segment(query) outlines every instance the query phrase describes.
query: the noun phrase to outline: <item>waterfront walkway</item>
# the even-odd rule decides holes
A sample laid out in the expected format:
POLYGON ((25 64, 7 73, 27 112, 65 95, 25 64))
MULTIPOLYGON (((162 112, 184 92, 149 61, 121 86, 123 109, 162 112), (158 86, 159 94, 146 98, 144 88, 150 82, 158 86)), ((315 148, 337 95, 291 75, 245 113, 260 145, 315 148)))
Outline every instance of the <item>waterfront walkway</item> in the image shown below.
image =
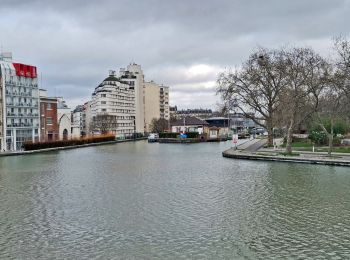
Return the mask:
MULTIPOLYGON (((325 152, 318 152, 296 151, 291 155, 284 154, 284 149, 280 148, 264 148, 267 142, 267 139, 254 139, 243 143, 237 147, 237 149, 232 148, 227 150, 223 152, 223 156, 228 158, 239 159, 259 160, 270 161, 292 162, 303 163, 320 164, 329 165, 346 166, 350 166, 350 154, 342 153, 334 153, 330 156, 325 152)), ((279 145, 281 140, 276 140, 279 145)))

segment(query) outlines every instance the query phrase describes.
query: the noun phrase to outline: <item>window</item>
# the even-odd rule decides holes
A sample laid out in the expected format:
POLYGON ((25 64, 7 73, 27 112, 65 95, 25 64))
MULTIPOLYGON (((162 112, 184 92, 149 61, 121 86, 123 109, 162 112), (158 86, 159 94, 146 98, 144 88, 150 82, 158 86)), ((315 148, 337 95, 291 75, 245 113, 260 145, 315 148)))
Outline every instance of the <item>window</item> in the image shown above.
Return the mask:
POLYGON ((47 119, 47 125, 52 125, 52 119, 53 118, 49 117, 47 119))
POLYGON ((101 109, 102 112, 106 112, 106 109, 101 109))
POLYGON ((101 104, 106 104, 106 101, 101 101, 101 104))
POLYGON ((106 97, 106 94, 101 94, 101 97, 106 97))
POLYGON ((51 103, 48 103, 47 106, 47 110, 52 110, 52 108, 51 103))

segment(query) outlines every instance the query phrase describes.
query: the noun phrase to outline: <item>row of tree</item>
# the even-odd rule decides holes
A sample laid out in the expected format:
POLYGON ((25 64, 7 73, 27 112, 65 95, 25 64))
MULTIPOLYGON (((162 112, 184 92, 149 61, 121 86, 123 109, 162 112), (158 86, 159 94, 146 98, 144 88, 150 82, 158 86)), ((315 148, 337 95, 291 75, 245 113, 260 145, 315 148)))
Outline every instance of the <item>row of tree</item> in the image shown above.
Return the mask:
POLYGON ((344 37, 339 37, 334 40, 334 55, 329 58, 322 57, 311 48, 288 48, 272 49, 260 48, 251 54, 247 60, 239 67, 224 72, 219 75, 217 82, 217 91, 228 108, 234 106, 248 118, 252 119, 257 124, 267 129, 268 135, 268 144, 272 146, 274 128, 285 129, 286 145, 286 152, 292 153, 292 135, 296 128, 301 124, 311 119, 316 120, 328 137, 329 143, 329 154, 332 150, 334 133, 333 128, 335 119, 349 120, 350 98, 350 43, 344 37), (325 118, 329 119, 331 123, 330 129, 325 127, 325 118))

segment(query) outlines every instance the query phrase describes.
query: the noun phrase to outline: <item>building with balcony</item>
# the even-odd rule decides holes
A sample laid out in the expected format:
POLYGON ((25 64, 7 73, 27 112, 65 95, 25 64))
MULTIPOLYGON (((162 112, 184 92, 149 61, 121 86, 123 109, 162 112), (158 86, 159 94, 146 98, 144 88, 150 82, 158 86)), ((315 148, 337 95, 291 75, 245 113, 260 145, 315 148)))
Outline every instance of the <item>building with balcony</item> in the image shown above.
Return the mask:
POLYGON ((38 141, 40 136, 39 127, 40 122, 39 111, 39 95, 37 77, 37 68, 34 66, 12 62, 12 53, 0 53, 0 71, 1 93, 0 102, 2 103, 1 112, 1 151, 16 151, 22 149, 22 144, 27 141, 38 141))
POLYGON ((129 136, 136 132, 136 122, 135 118, 136 114, 135 89, 135 85, 134 81, 125 80, 125 78, 117 78, 114 71, 110 71, 108 76, 102 83, 97 86, 92 94, 91 106, 92 130, 95 133, 102 133, 109 132, 114 134, 119 137, 129 136))
POLYGON ((144 91, 145 121, 145 131, 150 133, 151 129, 151 124, 153 119, 158 119, 162 118, 168 120, 170 119, 169 98, 169 87, 164 86, 156 84, 156 83, 152 81, 150 82, 145 82, 144 87, 144 91))
POLYGON ((145 128, 145 115, 144 92, 144 75, 140 65, 133 63, 128 65, 126 69, 122 67, 119 72, 119 80, 121 83, 125 83, 133 87, 134 91, 135 115, 135 132, 144 134, 145 128))

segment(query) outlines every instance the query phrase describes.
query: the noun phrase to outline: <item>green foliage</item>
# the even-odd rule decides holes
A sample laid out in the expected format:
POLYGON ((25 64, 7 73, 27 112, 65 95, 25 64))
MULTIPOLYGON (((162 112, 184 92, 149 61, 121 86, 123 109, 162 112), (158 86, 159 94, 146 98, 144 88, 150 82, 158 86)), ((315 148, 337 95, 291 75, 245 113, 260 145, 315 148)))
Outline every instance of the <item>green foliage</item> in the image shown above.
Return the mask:
MULTIPOLYGON (((344 135, 348 133, 350 129, 350 126, 348 122, 344 120, 339 119, 335 119, 333 128, 334 136, 340 135, 344 135)), ((317 131, 319 132, 323 131, 322 127, 320 126, 318 121, 316 120, 313 121, 309 129, 309 133, 313 131, 317 131)), ((330 118, 322 118, 322 123, 330 134, 331 131, 331 122, 330 118)))
POLYGON ((322 131, 314 131, 316 130, 309 132, 309 139, 316 144, 320 145, 324 145, 328 143, 328 138, 326 133, 322 131))
POLYGON ((190 132, 186 133, 187 137, 190 138, 198 138, 199 137, 199 133, 197 132, 190 132))
POLYGON ((27 142, 23 144, 24 151, 25 150, 35 150, 51 148, 63 147, 79 145, 87 144, 92 143, 98 143, 103 142, 114 141, 116 136, 112 135, 107 135, 105 136, 100 136, 84 138, 79 139, 63 140, 56 141, 38 142, 35 143, 31 142, 27 142))

